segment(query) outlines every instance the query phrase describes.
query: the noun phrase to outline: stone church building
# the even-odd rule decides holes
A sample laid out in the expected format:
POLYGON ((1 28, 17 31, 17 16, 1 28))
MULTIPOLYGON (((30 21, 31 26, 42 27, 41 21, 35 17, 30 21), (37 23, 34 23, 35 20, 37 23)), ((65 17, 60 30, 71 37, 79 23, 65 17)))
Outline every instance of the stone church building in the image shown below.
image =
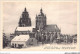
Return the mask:
POLYGON ((37 40, 34 36, 33 38, 34 33, 32 31, 33 27, 31 25, 31 20, 27 11, 25 7, 23 14, 22 12, 22 16, 20 18, 19 23, 17 28, 16 26, 15 32, 15 36, 11 41, 11 47, 16 48, 24 48, 22 47, 26 48, 25 47, 37 45, 37 40))
POLYGON ((49 43, 47 42, 51 43, 49 42, 54 42, 56 39, 60 37, 60 33, 61 31, 56 24, 48 25, 47 26, 47 22, 46 18, 47 18, 45 14, 44 15, 43 11, 41 7, 40 12, 37 16, 36 14, 36 26, 37 27, 33 28, 33 32, 35 32, 35 38, 40 42, 45 43, 49 43))
POLYGON ((23 11, 19 21, 18 26, 15 30, 15 34, 18 35, 25 35, 30 33, 31 31, 32 33, 32 29, 33 27, 31 25, 31 17, 30 19, 29 14, 26 9, 25 7, 24 11, 23 11))
POLYGON ((20 18, 18 25, 18 27, 16 27, 15 32, 15 36, 11 41, 12 48, 13 47, 19 47, 20 48, 25 47, 29 45, 30 46, 34 46, 39 44, 52 43, 56 41, 57 40, 59 40, 61 30, 60 30, 56 24, 48 25, 47 26, 47 22, 46 18, 47 18, 45 14, 44 15, 43 11, 41 7, 40 12, 37 16, 36 14, 36 18, 35 22, 36 20, 35 27, 34 29, 31 25, 31 17, 30 19, 29 14, 26 9, 27 8, 25 8, 20 18), (28 37, 29 38, 26 37, 27 35, 28 37))

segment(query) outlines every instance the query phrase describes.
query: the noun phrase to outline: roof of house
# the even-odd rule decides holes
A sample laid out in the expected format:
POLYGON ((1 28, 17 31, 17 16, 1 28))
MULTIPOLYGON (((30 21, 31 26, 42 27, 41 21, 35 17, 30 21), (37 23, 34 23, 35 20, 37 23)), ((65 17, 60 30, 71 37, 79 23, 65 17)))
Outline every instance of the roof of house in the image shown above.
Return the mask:
POLYGON ((44 31, 54 31, 52 32, 56 31, 54 32, 59 32, 60 30, 57 25, 46 25, 44 29, 44 31))
POLYGON ((10 41, 27 41, 29 39, 29 35, 18 35, 20 36, 16 36, 10 41))
POLYGON ((18 27, 17 26, 16 31, 32 31, 33 27, 18 27))

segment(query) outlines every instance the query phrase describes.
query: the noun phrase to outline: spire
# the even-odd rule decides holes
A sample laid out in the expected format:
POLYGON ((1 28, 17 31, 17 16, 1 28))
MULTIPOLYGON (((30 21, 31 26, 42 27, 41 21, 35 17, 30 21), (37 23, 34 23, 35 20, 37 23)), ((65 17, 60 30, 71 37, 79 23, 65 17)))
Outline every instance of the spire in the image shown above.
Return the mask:
POLYGON ((40 13, 42 13, 42 7, 40 10, 40 13))
POLYGON ((44 16, 44 14, 42 8, 40 10, 40 15, 44 16))
POLYGON ((25 6, 24 12, 26 12, 26 8, 25 6))

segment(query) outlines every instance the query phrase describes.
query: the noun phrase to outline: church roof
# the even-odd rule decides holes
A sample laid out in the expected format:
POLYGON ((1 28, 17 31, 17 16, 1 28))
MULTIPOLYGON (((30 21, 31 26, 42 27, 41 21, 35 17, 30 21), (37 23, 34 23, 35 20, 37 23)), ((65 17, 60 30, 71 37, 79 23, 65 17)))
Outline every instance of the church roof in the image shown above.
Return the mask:
POLYGON ((17 26, 16 31, 32 31, 33 27, 18 27, 17 26))
POLYGON ((44 31, 50 31, 55 32, 59 32, 60 30, 57 25, 46 25, 44 29, 44 31))
POLYGON ((18 35, 20 36, 16 36, 10 41, 27 41, 29 39, 29 35, 18 35))

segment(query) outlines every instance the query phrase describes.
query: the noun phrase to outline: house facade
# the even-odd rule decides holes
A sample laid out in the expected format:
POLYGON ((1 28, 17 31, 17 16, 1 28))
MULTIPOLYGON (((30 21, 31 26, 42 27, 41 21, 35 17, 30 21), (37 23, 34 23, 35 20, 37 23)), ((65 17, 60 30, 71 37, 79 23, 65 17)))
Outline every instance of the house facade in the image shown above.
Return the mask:
POLYGON ((29 38, 29 35, 18 35, 20 36, 15 36, 11 41, 11 47, 14 48, 23 48, 28 46, 29 44, 29 40, 28 42, 29 38))

